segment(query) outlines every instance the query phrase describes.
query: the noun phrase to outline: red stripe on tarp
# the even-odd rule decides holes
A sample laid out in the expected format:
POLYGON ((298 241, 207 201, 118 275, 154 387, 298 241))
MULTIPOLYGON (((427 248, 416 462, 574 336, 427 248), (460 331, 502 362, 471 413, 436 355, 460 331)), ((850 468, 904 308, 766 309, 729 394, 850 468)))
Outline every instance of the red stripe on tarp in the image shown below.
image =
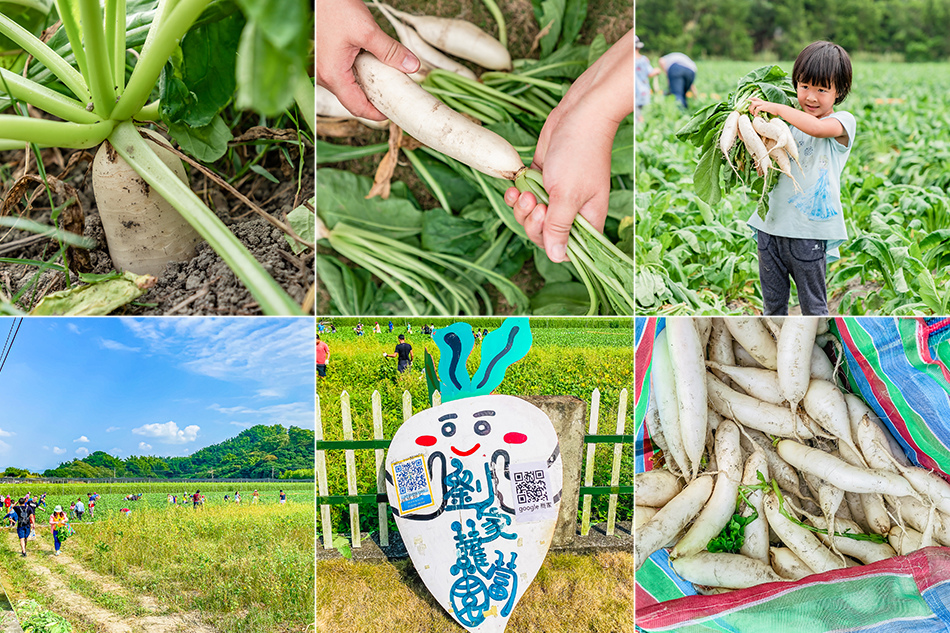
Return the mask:
POLYGON ((650 593, 639 583, 635 583, 635 604, 637 608, 644 607, 648 607, 660 604, 654 596, 650 593))
POLYGON ((654 339, 656 334, 657 318, 655 317, 648 318, 642 335, 640 344, 635 351, 635 386, 634 402, 638 403, 642 397, 645 379, 652 360, 652 354, 654 339))
POLYGON ((929 350, 929 335, 937 329, 936 325, 940 325, 940 323, 928 325, 922 317, 915 318, 917 322, 916 335, 917 351, 924 363, 939 367, 943 375, 944 380, 950 383, 950 371, 944 363, 938 359, 933 358, 929 350))
POLYGON ((914 440, 905 421, 890 398, 885 384, 871 367, 864 355, 859 352, 858 346, 853 339, 844 318, 836 316, 836 321, 843 344, 847 346, 869 384, 876 400, 884 411, 885 415, 901 436, 913 449, 921 465, 930 469, 940 470, 938 464, 924 452, 914 440))
POLYGON ((770 600, 781 595, 805 586, 820 584, 830 584, 862 578, 883 575, 903 575, 913 577, 921 592, 937 584, 950 580, 950 547, 927 547, 906 556, 898 556, 871 564, 821 573, 796 581, 770 583, 717 595, 701 596, 690 596, 642 607, 638 601, 636 612, 636 624, 647 629, 652 629, 679 625, 695 620, 719 616, 770 600))

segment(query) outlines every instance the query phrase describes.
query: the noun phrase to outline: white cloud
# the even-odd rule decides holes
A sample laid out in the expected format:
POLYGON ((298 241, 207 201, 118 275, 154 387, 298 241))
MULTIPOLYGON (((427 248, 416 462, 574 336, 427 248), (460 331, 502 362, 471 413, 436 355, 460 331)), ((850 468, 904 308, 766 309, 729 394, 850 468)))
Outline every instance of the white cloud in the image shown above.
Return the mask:
POLYGON ((115 447, 111 449, 110 449, 109 453, 114 456, 123 452, 121 448, 115 447))
POLYGON ((61 455, 67 452, 67 450, 66 449, 55 446, 54 445, 53 450, 54 454, 61 455))
POLYGON ((117 341, 109 339, 105 339, 99 338, 99 344, 102 348, 115 351, 139 352, 141 348, 137 347, 131 347, 117 341))
POLYGON ((138 446, 139 449, 145 451, 151 450, 152 446, 144 442, 140 442, 138 446))
POLYGON ((67 326, 69 330, 76 334, 80 336, 81 332, 78 326, 75 322, 69 322, 67 326))
POLYGON ((10 437, 15 435, 15 433, 14 432, 6 431, 1 428, 0 429, 0 437, 10 437))
POLYGON ((47 445, 45 445, 41 448, 44 450, 49 450, 49 446, 47 445))
POLYGON ((257 391, 257 397, 267 398, 280 397, 284 394, 280 391, 276 389, 270 388, 265 388, 257 391))
POLYGON ((248 416, 250 420, 241 422, 233 421, 229 424, 248 427, 256 424, 294 426, 305 428, 313 428, 315 423, 314 404, 306 402, 291 402, 255 408, 240 405, 231 407, 226 407, 216 404, 210 406, 211 409, 228 416, 248 416))
POLYGON ((0 440, 0 453, 8 453, 12 447, 8 444, 7 443, 0 440))
POLYGON ((109 432, 113 432, 121 429, 121 427, 111 426, 106 429, 107 434, 109 432))
POLYGON ((81 447, 74 452, 81 457, 85 457, 89 454, 89 450, 85 447, 81 447))
POLYGON ((73 444, 78 442, 83 443, 87 443, 90 441, 87 436, 83 435, 78 438, 73 440, 73 444))
POLYGON ((181 430, 175 422, 170 421, 164 424, 152 423, 154 424, 147 424, 132 430, 134 434, 157 438, 160 442, 175 444, 180 444, 195 441, 200 430, 200 426, 194 425, 187 426, 181 430))

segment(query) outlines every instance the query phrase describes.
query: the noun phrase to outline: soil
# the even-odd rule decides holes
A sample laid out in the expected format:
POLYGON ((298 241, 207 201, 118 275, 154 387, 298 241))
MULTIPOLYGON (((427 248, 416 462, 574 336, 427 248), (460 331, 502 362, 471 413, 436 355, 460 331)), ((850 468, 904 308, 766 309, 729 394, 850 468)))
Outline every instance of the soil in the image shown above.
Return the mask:
MULTIPOLYGON (((251 294, 207 243, 202 242, 191 261, 168 264, 153 286, 135 302, 113 313, 132 315, 254 315, 262 312, 251 294)), ((314 252, 310 248, 295 256, 282 232, 211 180, 191 168, 190 179, 193 189, 295 301, 302 304, 314 281, 314 252)), ((78 198, 80 208, 71 207, 63 213, 78 213, 83 235, 96 241, 97 247, 70 257, 70 279, 75 286, 77 272, 104 274, 114 269, 94 199, 90 169, 92 154, 76 151, 74 155, 61 155, 55 150, 44 150, 42 156, 46 171, 66 184, 66 191, 54 196, 54 204, 61 205, 73 194, 78 198)), ((233 185, 278 221, 283 221, 286 214, 312 197, 314 190, 314 167, 312 147, 308 146, 307 156, 298 182, 297 172, 278 151, 269 151, 260 165, 282 182, 276 184, 254 172, 233 185)), ((0 263, 0 302, 8 301, 24 288, 28 288, 16 303, 19 309, 29 311, 47 294, 67 288, 65 273, 52 270, 43 271, 34 263, 0 263)), ((16 215, 49 225, 51 214, 49 199, 42 190, 26 210, 22 198, 29 198, 36 188, 33 184, 11 197, 11 188, 21 174, 24 151, 0 153, 3 198, 14 198, 5 203, 0 215, 16 215)), ((53 241, 27 232, 0 227, 0 257, 47 262, 58 247, 53 241)), ((287 145, 294 160, 298 160, 293 146, 287 145)), ((30 173, 36 174, 35 161, 31 161, 30 173)))
MULTIPOLYGON (((199 617, 192 613, 167 613, 168 609, 153 597, 139 594, 134 595, 107 577, 86 568, 66 553, 66 547, 61 551, 60 556, 53 556, 53 548, 48 539, 39 538, 28 542, 28 557, 20 559, 39 585, 37 589, 41 594, 53 596, 53 601, 49 608, 72 622, 81 622, 97 631, 108 633, 215 633, 215 629, 201 622, 199 617), (85 596, 71 590, 58 572, 60 569, 95 584, 99 591, 116 595, 126 602, 136 604, 150 614, 142 616, 131 616, 118 614, 100 606, 85 596)), ((20 548, 15 534, 9 532, 5 545, 16 550, 20 548)))

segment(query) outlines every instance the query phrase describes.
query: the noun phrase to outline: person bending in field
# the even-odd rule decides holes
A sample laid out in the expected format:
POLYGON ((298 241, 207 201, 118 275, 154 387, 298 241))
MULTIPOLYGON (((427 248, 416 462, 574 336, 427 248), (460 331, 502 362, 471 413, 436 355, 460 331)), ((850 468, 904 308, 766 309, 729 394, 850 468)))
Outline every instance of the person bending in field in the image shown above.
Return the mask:
POLYGON ((613 45, 574 82, 560 102, 551 112, 542 128, 531 167, 542 171, 544 186, 549 195, 549 205, 539 204, 531 192, 520 193, 517 188, 511 187, 505 193, 505 202, 512 207, 517 221, 522 224, 529 239, 544 250, 552 262, 566 262, 568 237, 575 217, 580 214, 598 231, 603 232, 609 203, 611 155, 614 137, 622 120, 634 111, 634 66, 635 36, 632 29, 613 45))
POLYGON ((855 117, 850 112, 833 110, 849 95, 852 79, 852 68, 848 54, 842 47, 830 42, 820 41, 809 45, 800 53, 793 66, 792 81, 801 110, 752 98, 750 110, 753 115, 765 112, 782 118, 790 125, 793 138, 798 145, 800 165, 792 163, 791 178, 782 173, 769 195, 768 212, 764 220, 754 213, 748 223, 756 232, 760 277, 765 315, 787 315, 791 279, 795 280, 802 315, 827 315, 826 264, 838 258, 838 247, 847 237, 840 196, 840 176, 853 147, 856 125, 855 117))
POLYGON ((64 513, 62 507, 57 505, 51 515, 49 520, 54 542, 55 556, 59 556, 61 543, 65 536, 66 532, 70 529, 68 516, 64 513))

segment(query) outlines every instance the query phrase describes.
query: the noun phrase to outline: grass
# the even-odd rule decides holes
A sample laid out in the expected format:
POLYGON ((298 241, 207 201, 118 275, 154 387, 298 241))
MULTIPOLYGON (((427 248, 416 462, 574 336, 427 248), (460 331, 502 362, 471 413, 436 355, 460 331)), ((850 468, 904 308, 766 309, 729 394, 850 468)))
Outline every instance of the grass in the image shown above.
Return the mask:
MULTIPOLYGON (((630 553, 603 553, 592 555, 549 553, 538 574, 512 612, 506 633, 549 633, 553 631, 583 631, 593 633, 614 633, 633 630, 633 559, 630 553)), ((377 563, 354 562, 340 559, 317 562, 317 630, 353 633, 444 633, 456 633, 462 630, 432 597, 408 560, 377 563)))

